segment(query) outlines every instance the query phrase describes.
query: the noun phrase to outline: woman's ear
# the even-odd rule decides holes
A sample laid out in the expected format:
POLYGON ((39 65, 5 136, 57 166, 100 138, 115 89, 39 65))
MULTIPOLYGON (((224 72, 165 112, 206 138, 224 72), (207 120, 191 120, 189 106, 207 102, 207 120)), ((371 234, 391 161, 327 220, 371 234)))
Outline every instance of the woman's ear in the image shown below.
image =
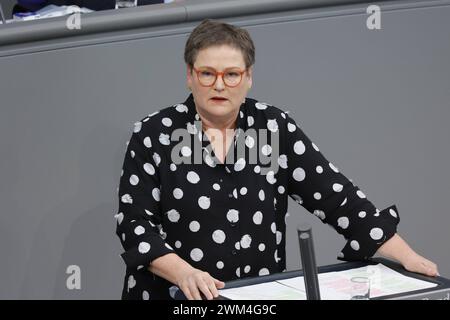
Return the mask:
POLYGON ((192 90, 192 83, 193 79, 192 78, 192 70, 191 66, 187 65, 186 66, 186 83, 188 90, 192 90))
POLYGON ((248 90, 250 90, 252 86, 253 78, 253 67, 249 67, 247 71, 248 83, 248 90))

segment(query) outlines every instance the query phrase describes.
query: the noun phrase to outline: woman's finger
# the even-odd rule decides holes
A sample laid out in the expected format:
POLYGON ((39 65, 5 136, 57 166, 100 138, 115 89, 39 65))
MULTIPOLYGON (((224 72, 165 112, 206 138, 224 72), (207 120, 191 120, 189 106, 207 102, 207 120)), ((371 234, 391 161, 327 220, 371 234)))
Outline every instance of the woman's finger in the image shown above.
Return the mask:
POLYGON ((200 293, 198 289, 197 284, 195 281, 191 281, 190 284, 189 289, 193 297, 193 299, 198 300, 202 300, 200 293))
POLYGON ((200 284, 199 282, 198 287, 206 298, 206 299, 210 300, 213 299, 213 296, 210 290, 210 287, 202 280, 200 280, 200 284))
POLYGON ((224 282, 217 279, 213 278, 215 286, 220 289, 221 289, 225 287, 225 283, 224 282))
POLYGON ((430 262, 430 265, 429 263, 427 267, 428 269, 429 275, 433 276, 437 276, 438 272, 437 270, 437 266, 433 263, 430 262))
POLYGON ((211 291, 212 297, 213 298, 217 298, 219 294, 218 295, 218 291, 216 287, 214 279, 212 279, 214 278, 210 279, 207 283, 210 293, 211 291))
POLYGON ((191 294, 188 286, 180 286, 180 290, 181 289, 188 300, 193 300, 193 298, 192 294, 191 294))

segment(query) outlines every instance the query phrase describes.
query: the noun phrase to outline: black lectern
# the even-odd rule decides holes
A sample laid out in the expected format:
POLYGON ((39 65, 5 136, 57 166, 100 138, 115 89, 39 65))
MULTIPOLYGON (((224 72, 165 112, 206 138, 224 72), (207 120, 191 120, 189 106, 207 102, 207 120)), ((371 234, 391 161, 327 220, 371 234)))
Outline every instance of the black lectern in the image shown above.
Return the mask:
MULTIPOLYGON (((406 276, 430 282, 437 284, 438 285, 432 288, 413 291, 392 295, 371 298, 371 300, 450 300, 450 280, 443 277, 430 277, 406 271, 400 264, 383 258, 373 258, 368 261, 362 262, 347 262, 324 266, 318 267, 319 274, 329 272, 340 271, 372 265, 380 263, 406 276)), ((257 277, 252 277, 226 282, 225 288, 235 288, 250 285, 303 276, 303 270, 296 270, 294 271, 283 272, 275 274, 257 277)), ((224 297, 219 297, 220 300, 230 300, 224 297)))

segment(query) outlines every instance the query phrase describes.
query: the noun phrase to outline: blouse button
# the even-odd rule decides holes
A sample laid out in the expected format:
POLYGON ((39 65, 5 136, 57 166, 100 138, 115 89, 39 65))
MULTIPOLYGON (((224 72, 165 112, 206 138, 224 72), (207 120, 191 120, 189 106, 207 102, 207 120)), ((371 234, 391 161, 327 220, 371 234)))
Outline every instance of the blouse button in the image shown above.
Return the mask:
POLYGON ((234 194, 230 193, 228 194, 229 198, 232 198, 234 196, 232 195, 234 194))

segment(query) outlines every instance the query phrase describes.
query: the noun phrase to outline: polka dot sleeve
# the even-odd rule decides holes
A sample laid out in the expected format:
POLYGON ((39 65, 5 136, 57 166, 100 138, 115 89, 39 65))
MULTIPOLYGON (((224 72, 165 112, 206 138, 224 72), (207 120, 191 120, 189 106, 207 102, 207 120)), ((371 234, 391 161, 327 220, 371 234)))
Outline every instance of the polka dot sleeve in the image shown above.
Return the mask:
POLYGON ((119 212, 116 216, 117 222, 116 233, 119 237, 122 245, 125 250, 122 257, 128 267, 139 269, 143 267, 147 268, 153 259, 174 251, 164 242, 165 234, 161 226, 160 195, 160 185, 158 168, 152 156, 154 154, 150 137, 143 137, 140 133, 139 122, 138 122, 130 139, 125 156, 119 188, 119 212))
POLYGON ((364 260, 370 258, 380 246, 395 234, 399 219, 396 207, 392 206, 380 211, 368 200, 363 192, 341 173, 337 167, 326 159, 319 149, 305 134, 297 125, 292 118, 287 117, 287 130, 288 186, 289 196, 325 223, 333 227, 338 233, 343 235, 347 241, 343 250, 339 253, 338 258, 345 261, 358 260, 364 260))

